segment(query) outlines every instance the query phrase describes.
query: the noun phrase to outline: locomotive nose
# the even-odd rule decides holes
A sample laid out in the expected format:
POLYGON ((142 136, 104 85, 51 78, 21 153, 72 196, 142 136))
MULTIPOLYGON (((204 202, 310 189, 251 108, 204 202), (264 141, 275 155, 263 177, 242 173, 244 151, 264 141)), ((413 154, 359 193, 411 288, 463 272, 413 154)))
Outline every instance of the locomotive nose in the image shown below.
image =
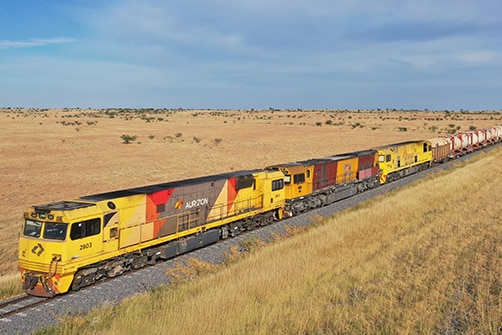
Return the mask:
POLYGON ((38 274, 26 272, 22 276, 22 286, 24 291, 28 294, 41 297, 52 297, 60 291, 57 288, 57 281, 53 277, 48 278, 42 274, 38 274))

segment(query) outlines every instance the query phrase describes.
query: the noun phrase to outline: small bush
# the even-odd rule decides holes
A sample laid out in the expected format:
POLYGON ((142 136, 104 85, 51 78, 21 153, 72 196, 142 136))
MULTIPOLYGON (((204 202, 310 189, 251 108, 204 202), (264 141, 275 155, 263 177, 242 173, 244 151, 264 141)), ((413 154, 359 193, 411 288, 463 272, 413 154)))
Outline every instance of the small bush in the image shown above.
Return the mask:
POLYGON ((124 144, 128 144, 132 141, 135 141, 137 137, 138 136, 132 136, 127 134, 123 134, 121 137, 121 140, 122 138, 124 144))

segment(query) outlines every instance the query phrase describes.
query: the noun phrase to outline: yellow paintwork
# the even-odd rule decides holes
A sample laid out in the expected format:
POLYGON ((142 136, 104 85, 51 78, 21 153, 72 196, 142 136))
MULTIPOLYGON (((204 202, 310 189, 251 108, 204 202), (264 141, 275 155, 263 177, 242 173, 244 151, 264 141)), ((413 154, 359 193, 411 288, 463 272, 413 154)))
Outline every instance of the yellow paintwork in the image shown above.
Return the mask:
MULTIPOLYGON (((19 266, 23 275, 26 270, 34 271, 50 277, 54 286, 57 290, 56 293, 61 292, 66 292, 69 288, 73 279, 73 275, 79 267, 83 266, 103 254, 102 249, 102 238, 101 234, 96 235, 72 241, 69 237, 70 225, 67 231, 67 237, 65 241, 37 238, 21 235, 19 243, 19 266), (84 249, 84 245, 92 246, 84 249), (40 249, 44 251, 39 253, 40 249)), ((52 211, 52 213, 59 223, 72 223, 102 216, 102 212, 98 206, 92 206, 75 210, 69 211, 52 211)), ((29 208, 25 213, 25 218, 30 218, 35 208, 29 208)))
POLYGON ((336 184, 341 184, 349 182, 356 180, 357 176, 358 162, 358 157, 356 156, 354 157, 341 159, 337 161, 337 171, 336 184))
POLYGON ((399 143, 375 148, 378 152, 379 156, 380 183, 383 184, 387 181, 387 176, 392 173, 398 171, 417 165, 432 162, 432 158, 431 143, 428 141, 414 141, 410 142, 399 143))
POLYGON ((276 169, 283 172, 284 175, 286 175, 285 192, 286 199, 294 199, 309 195, 312 193, 313 185, 313 165, 305 165, 301 163, 287 163, 289 164, 276 165, 272 167, 276 169), (296 182, 294 176, 297 175, 304 175, 304 181, 296 182))
MULTIPOLYGON (((270 180, 279 180, 284 178, 284 173, 277 171, 265 171, 255 174, 256 182, 256 186, 254 192, 253 198, 255 199, 255 207, 261 204, 262 211, 267 212, 275 210, 284 208, 285 200, 285 190, 283 187, 282 189, 273 191, 272 186, 270 180)), ((281 215, 283 213, 278 213, 281 215)))

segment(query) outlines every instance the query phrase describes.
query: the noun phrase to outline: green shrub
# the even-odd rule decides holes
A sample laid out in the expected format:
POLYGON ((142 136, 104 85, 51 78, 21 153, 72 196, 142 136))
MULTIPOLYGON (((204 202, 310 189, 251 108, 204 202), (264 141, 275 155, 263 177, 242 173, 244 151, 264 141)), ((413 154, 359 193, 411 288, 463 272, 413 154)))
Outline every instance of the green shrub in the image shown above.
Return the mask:
POLYGON ((127 134, 123 134, 121 137, 121 140, 122 138, 124 144, 128 144, 132 141, 135 141, 137 137, 138 136, 132 136, 127 134))

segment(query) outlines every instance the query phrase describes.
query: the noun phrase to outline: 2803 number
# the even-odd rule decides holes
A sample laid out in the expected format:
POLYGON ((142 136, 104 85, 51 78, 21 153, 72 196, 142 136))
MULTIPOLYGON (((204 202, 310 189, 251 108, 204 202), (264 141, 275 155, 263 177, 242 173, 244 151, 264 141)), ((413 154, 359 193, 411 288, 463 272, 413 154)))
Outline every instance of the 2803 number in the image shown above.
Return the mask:
POLYGON ((92 242, 88 242, 90 243, 81 244, 80 246, 80 250, 83 250, 87 249, 92 248, 92 242))

